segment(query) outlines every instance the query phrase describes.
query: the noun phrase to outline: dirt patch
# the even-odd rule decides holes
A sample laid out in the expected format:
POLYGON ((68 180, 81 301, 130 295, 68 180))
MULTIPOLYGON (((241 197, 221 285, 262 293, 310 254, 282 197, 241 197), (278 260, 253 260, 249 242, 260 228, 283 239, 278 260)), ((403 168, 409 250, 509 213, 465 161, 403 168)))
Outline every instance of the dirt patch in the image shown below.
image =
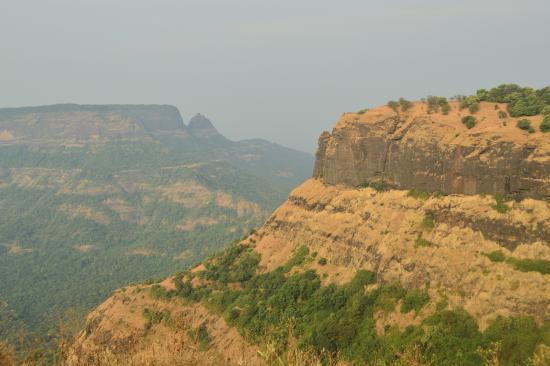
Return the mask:
POLYGON ((196 229, 197 227, 202 226, 211 226, 216 224, 220 221, 218 220, 223 218, 216 219, 209 217, 199 217, 197 218, 192 218, 184 220, 182 223, 176 226, 176 229, 187 232, 190 232, 196 229))
POLYGON ((64 204, 58 207, 58 211, 66 214, 72 218, 83 217, 90 220, 94 221, 100 224, 106 225, 110 223, 110 220, 107 215, 100 211, 90 207, 82 204, 78 205, 68 204, 64 204))
POLYGON ((75 246, 75 249, 83 253, 88 253, 96 249, 96 247, 95 245, 85 244, 80 244, 82 245, 75 246))

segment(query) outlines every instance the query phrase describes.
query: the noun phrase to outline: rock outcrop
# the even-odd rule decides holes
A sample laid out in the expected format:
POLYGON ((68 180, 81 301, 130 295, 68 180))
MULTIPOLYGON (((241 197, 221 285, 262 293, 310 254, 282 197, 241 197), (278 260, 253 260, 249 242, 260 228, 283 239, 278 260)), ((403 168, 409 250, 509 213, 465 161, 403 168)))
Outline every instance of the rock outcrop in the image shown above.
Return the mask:
POLYGON ((451 103, 451 111, 448 115, 438 114, 428 114, 424 103, 416 103, 408 112, 397 113, 387 107, 381 107, 362 114, 346 113, 331 133, 325 132, 320 136, 314 175, 327 183, 360 186, 373 181, 380 181, 399 189, 412 189, 449 194, 500 194, 518 198, 529 197, 539 199, 550 199, 550 134, 542 134, 538 129, 542 116, 529 117, 537 132, 531 134, 516 127, 517 119, 512 118, 500 119, 497 112, 506 109, 505 105, 498 105, 498 111, 493 103, 481 103, 481 108, 475 115, 478 122, 474 128, 468 130, 461 120, 469 114, 467 110, 461 111, 456 103, 451 103))

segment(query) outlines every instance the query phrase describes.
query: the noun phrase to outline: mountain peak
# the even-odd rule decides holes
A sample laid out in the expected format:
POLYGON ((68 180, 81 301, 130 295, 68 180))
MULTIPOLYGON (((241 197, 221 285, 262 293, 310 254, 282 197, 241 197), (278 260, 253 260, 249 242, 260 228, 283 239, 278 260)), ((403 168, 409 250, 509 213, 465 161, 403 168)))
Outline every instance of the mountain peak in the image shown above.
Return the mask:
POLYGON ((189 123, 188 128, 192 130, 202 130, 211 129, 216 130, 214 126, 210 120, 203 115, 199 113, 198 113, 191 119, 189 123))

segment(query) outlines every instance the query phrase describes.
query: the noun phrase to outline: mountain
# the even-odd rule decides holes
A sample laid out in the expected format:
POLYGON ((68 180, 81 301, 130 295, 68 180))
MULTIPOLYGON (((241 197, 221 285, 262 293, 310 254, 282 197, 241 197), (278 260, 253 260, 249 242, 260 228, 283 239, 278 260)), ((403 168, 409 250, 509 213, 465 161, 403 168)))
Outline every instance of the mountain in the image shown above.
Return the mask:
POLYGON ((550 135, 545 127, 550 116, 515 112, 517 92, 505 103, 485 95, 454 100, 432 97, 418 103, 403 100, 370 110, 344 114, 331 133, 325 132, 320 137, 313 177, 296 188, 263 226, 237 243, 197 265, 153 284, 130 285, 120 289, 88 315, 86 326, 65 355, 66 365, 109 364, 271 365, 337 365, 547 365, 550 360, 550 204, 547 197, 550 178, 550 135))
POLYGON ((0 109, 0 277, 0 338, 22 330, 34 337, 50 334, 69 308, 82 314, 101 302, 113 290, 125 284, 165 276, 180 268, 191 265, 262 224, 272 210, 284 201, 290 189, 310 175, 313 163, 310 155, 262 140, 233 142, 220 134, 206 117, 197 114, 186 126, 176 107, 161 105, 68 105, 0 109))

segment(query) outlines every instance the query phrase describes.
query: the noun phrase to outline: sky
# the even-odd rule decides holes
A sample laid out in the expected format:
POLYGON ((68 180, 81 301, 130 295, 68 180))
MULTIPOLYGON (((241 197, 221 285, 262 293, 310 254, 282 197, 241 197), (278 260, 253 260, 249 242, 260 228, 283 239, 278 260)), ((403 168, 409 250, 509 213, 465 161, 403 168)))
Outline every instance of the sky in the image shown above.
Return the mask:
POLYGON ((0 0, 0 108, 61 103, 104 104, 171 104, 179 108, 185 120, 200 112, 210 118, 221 133, 232 139, 262 138, 304 151, 314 152, 319 134, 324 130, 330 130, 343 112, 376 106, 398 98, 419 99, 428 95, 452 96, 511 82, 534 87, 550 86, 550 0, 538 0, 194 0, 0 0))

